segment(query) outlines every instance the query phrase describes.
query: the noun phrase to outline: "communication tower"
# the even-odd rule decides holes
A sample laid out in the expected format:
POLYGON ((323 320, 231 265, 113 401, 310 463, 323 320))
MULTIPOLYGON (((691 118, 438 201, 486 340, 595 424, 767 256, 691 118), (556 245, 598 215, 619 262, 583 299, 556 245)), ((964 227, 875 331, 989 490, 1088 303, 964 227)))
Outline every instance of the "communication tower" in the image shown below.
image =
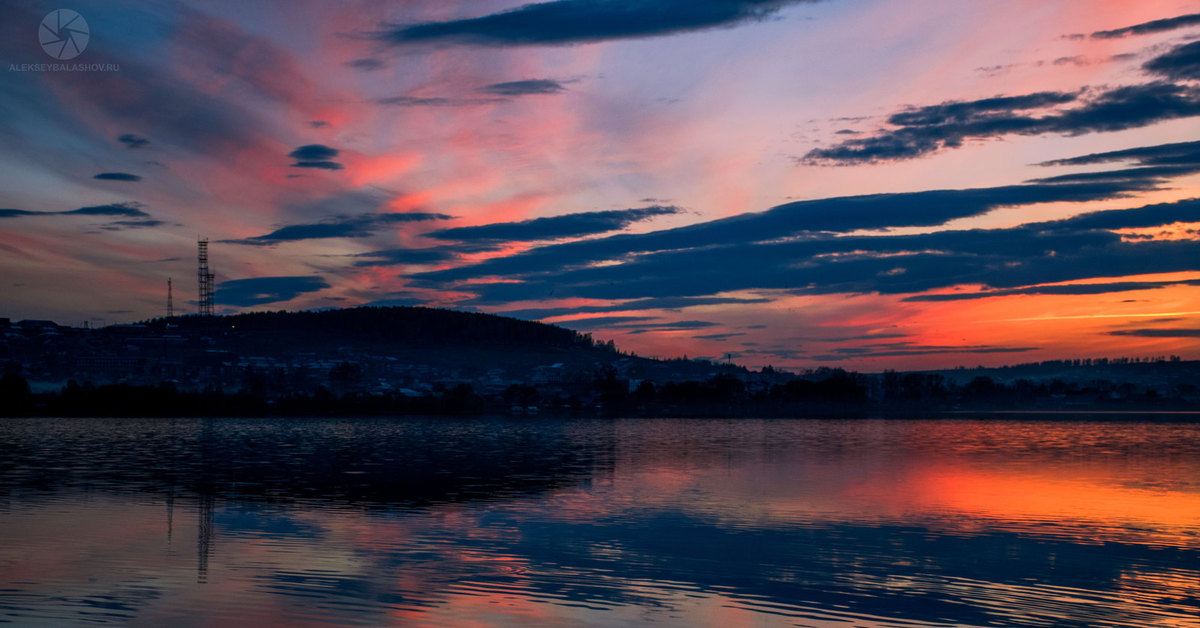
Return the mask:
POLYGON ((208 266, 208 238, 200 238, 198 242, 198 272, 199 294, 199 315, 204 316, 212 316, 214 312, 214 274, 208 266))

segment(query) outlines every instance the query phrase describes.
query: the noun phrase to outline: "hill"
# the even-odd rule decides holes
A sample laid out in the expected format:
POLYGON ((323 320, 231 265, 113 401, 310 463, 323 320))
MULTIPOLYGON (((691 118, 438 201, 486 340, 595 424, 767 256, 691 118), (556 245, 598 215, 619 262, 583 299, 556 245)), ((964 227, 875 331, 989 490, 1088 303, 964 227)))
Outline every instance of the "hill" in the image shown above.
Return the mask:
POLYGON ((5 365, 0 387, 0 412, 91 416, 297 414, 456 414, 477 412, 580 413, 632 416, 811 416, 815 414, 918 414, 948 410, 1186 410, 1200 407, 1200 363, 1171 359, 1144 361, 1057 361, 1000 368, 866 375, 821 367, 798 375, 765 368, 757 373, 734 365, 682 359, 654 360, 623 353, 614 346, 558 326, 486 314, 415 307, 364 307, 348 309, 300 312, 262 312, 210 317, 177 317, 95 329, 61 327, 49 321, 0 322, 0 359, 5 365))
POLYGON ((421 395, 468 383, 475 391, 500 391, 516 384, 563 388, 573 382, 611 375, 629 380, 653 379, 663 381, 707 378, 719 373, 747 373, 742 367, 684 360, 652 360, 620 352, 610 343, 595 342, 591 336, 553 325, 479 313, 417 307, 360 307, 348 309, 293 312, 257 312, 225 316, 156 318, 131 325, 117 325, 96 329, 61 327, 47 321, 24 321, 8 326, 0 343, 0 357, 32 384, 35 390, 53 391, 74 380, 78 383, 152 385, 167 382, 183 390, 213 389, 229 392, 249 387, 274 394, 303 393, 325 386, 339 392, 376 393, 402 390, 421 395))
POLYGON ((205 317, 191 316, 155 319, 141 323, 149 330, 165 333, 172 329, 180 331, 200 331, 229 330, 230 334, 255 347, 283 350, 295 346, 300 338, 309 349, 318 349, 324 346, 350 343, 392 347, 487 347, 504 348, 523 347, 541 350, 591 350, 596 348, 590 337, 556 326, 481 313, 419 307, 357 307, 359 308, 292 312, 255 312, 225 316, 205 317))

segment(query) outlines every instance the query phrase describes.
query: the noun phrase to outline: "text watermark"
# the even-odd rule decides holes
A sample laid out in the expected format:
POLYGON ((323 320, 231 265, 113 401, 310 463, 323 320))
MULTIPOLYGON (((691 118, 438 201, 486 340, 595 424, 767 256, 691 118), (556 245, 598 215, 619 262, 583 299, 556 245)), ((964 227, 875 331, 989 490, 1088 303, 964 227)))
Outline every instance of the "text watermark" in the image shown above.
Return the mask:
POLYGON ((86 50, 91 39, 91 30, 85 18, 76 11, 69 9, 56 9, 47 14, 38 25, 38 39, 45 54, 60 62, 46 63, 10 63, 7 70, 11 72, 113 72, 120 71, 120 65, 115 63, 63 63, 76 58, 86 50))

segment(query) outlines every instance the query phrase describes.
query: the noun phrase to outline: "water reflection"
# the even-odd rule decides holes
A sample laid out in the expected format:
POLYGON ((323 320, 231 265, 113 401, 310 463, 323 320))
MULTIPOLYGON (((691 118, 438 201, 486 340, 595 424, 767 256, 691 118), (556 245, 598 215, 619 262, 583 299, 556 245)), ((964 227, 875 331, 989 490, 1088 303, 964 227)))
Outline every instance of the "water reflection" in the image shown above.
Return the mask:
POLYGON ((373 419, 352 421, 112 420, 13 421, 1 426, 0 500, 0 618, 25 623, 113 621, 132 624, 255 625, 669 624, 698 625, 753 623, 816 626, 1200 626, 1200 426, 1189 423, 990 421, 570 421, 373 419))

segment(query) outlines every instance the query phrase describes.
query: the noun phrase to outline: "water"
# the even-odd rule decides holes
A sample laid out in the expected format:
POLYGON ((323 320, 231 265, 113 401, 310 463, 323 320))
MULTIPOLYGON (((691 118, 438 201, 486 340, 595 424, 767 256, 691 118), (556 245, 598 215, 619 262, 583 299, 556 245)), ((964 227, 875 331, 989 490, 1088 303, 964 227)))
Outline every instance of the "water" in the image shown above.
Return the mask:
POLYGON ((103 623, 187 626, 263 625, 772 626, 1200 627, 1200 424, 1183 421, 1047 420, 640 420, 406 419, 333 420, 41 419, 0 421, 0 622, 52 626, 103 623))

